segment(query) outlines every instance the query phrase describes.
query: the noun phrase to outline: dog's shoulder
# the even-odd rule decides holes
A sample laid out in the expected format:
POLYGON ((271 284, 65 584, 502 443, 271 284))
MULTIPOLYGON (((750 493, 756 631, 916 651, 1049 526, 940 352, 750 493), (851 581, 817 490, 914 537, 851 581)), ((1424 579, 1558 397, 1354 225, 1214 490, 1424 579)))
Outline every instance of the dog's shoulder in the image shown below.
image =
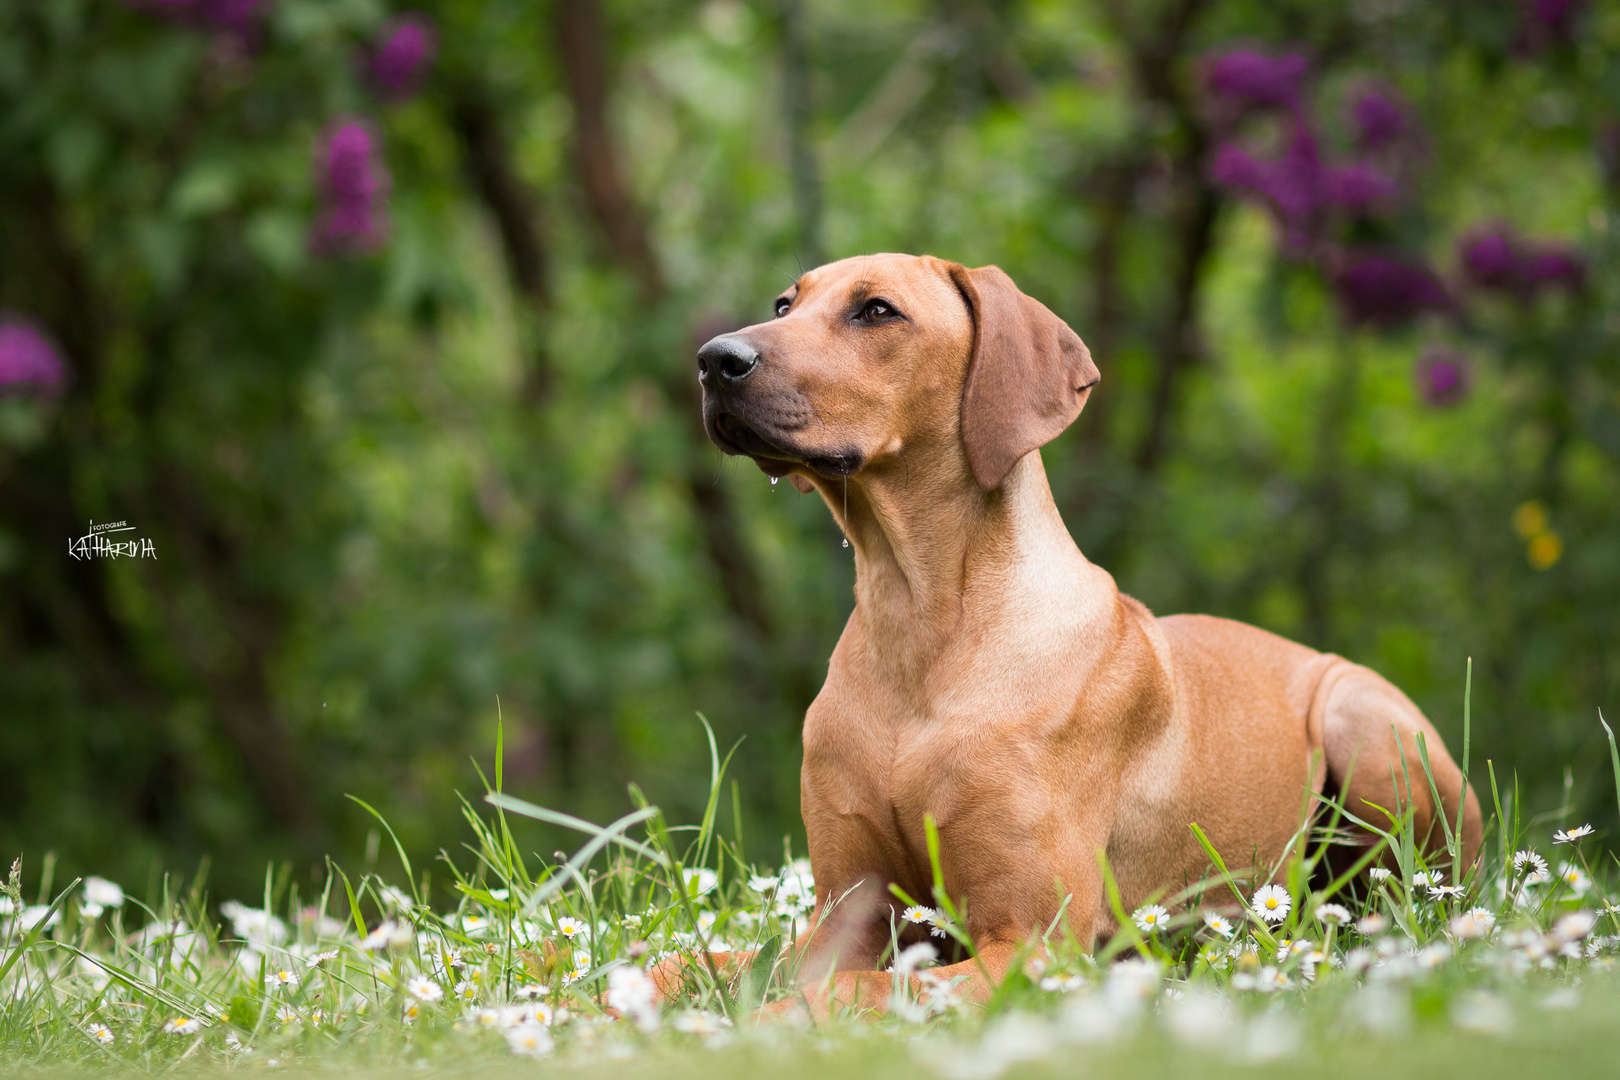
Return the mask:
POLYGON ((1244 698, 1272 697, 1288 703, 1289 712, 1307 713, 1325 671, 1343 662, 1339 657, 1296 643, 1269 631, 1233 620, 1200 614, 1178 614, 1157 619, 1171 645, 1179 685, 1195 690, 1221 688, 1217 696, 1228 697, 1225 687, 1245 686, 1244 698))

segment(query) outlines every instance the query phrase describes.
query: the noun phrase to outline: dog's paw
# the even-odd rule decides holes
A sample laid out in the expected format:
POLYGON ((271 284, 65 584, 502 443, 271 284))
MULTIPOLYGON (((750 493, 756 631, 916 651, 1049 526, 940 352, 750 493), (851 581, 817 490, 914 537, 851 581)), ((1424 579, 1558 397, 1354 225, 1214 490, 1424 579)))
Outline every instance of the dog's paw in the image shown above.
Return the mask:
POLYGON ((754 955, 752 951, 668 956, 647 970, 655 986, 660 1004, 678 1004, 686 990, 695 988, 696 980, 712 980, 716 977, 723 981, 733 979, 740 969, 749 963, 754 955))
POLYGON ((808 1027, 812 1019, 812 1009, 802 997, 794 996, 763 1005, 750 1014, 750 1022, 757 1024, 781 1024, 800 1029, 808 1027))

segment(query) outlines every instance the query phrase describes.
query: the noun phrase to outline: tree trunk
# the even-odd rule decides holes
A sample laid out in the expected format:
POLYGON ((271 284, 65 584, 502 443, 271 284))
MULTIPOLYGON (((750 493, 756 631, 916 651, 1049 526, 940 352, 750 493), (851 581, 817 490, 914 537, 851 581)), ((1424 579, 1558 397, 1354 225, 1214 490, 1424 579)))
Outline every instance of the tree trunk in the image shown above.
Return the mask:
MULTIPOLYGON (((671 291, 655 256, 645 218, 624 177, 607 118, 607 102, 611 68, 605 27, 597 0, 560 0, 557 9, 555 42, 574 114, 575 159, 585 200, 615 262, 638 282, 644 303, 652 308, 668 296, 671 291)), ((774 627, 764 604, 758 571, 743 537, 728 493, 715 476, 705 447, 692 445, 686 454, 685 479, 704 540, 717 572, 731 612, 767 640, 774 636, 774 627)), ((694 365, 673 363, 661 368, 658 383, 667 400, 687 413, 694 436, 702 430, 694 365)))

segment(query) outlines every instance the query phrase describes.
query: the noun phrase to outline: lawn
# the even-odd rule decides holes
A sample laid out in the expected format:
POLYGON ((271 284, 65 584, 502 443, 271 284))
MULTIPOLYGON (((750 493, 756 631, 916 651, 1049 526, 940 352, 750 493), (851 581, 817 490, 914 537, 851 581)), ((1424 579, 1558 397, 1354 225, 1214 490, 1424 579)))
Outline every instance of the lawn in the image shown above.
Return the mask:
POLYGON ((1613 1075, 1620 1066, 1620 917, 1611 868, 1590 830, 1546 815, 1528 820, 1493 777, 1485 852, 1475 867, 1460 866, 1454 843, 1427 860, 1397 807, 1382 827, 1384 864, 1332 882, 1314 875, 1346 812, 1328 802, 1278 865, 1237 873, 1211 852, 1210 875, 1190 888, 1123 910, 1100 855, 1121 930, 1090 954, 1054 919, 985 1004, 964 1001, 958 986, 931 973, 937 942, 972 950, 933 843, 934 896, 895 899, 890 963, 905 973, 885 1014, 755 1021, 758 1003, 797 997, 795 937, 806 929, 816 893, 808 860, 764 868, 718 828, 726 763, 714 754, 709 806, 698 824, 674 828, 645 803, 608 826, 595 825, 501 794, 499 770, 482 804, 466 804, 470 840, 460 861, 446 852, 428 874, 396 847, 398 872, 328 870, 313 892, 274 872, 254 902, 209 897, 204 880, 163 879, 143 901, 101 878, 41 885, 35 904, 21 894, 18 867, 5 887, 0 975, 0 1068, 39 1076, 59 1071, 170 1073, 242 1069, 420 1075, 562 1068, 585 1075, 930 1075, 959 1080, 1044 1072, 1182 1076, 1299 1071, 1348 1076, 1395 1070, 1412 1076, 1613 1075), (551 862, 523 852, 524 818, 573 829, 586 838, 574 855, 551 862), (647 968, 676 953, 690 958, 678 1001, 658 1002, 647 968), (753 960, 729 968, 703 959, 751 949, 753 960))

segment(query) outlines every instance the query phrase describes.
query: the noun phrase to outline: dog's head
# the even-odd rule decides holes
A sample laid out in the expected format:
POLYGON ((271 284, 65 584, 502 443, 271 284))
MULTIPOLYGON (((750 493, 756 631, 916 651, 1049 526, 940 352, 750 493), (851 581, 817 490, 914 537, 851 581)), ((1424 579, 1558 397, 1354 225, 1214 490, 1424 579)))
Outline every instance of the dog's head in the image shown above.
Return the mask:
POLYGON ((1076 418, 1099 375, 1085 345, 1067 325, 993 266, 974 269, 926 256, 884 254, 845 259, 806 273, 775 301, 776 319, 713 338, 698 352, 704 422, 710 438, 726 453, 747 455, 772 476, 792 475, 796 486, 808 491, 807 473, 826 479, 846 478, 910 448, 957 442, 978 485, 996 489, 1019 459, 1054 438, 1076 418))

